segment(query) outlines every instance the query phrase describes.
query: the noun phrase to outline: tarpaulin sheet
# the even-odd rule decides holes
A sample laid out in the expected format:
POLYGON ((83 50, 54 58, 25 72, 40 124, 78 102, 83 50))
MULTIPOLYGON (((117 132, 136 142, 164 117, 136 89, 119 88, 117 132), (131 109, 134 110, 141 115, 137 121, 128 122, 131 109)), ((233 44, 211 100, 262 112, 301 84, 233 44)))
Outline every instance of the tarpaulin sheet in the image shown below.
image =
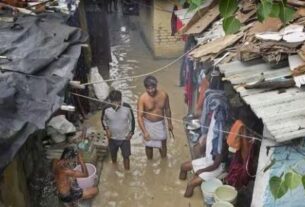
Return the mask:
POLYGON ((0 59, 0 172, 11 162, 17 152, 31 134, 40 129, 44 129, 46 122, 51 116, 60 106, 63 102, 64 90, 68 82, 73 76, 73 70, 75 69, 81 50, 81 43, 85 42, 87 37, 80 29, 65 25, 64 20, 59 15, 54 15, 30 16, 19 16, 16 22, 12 23, 0 23, 0 56, 5 56, 9 59, 0 59))

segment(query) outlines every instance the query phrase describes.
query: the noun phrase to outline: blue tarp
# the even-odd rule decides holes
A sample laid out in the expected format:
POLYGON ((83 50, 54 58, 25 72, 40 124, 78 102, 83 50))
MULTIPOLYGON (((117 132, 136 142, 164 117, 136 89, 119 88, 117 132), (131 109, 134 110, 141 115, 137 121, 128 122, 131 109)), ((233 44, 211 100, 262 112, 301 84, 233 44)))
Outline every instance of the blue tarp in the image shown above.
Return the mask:
POLYGON ((0 22, 0 56, 6 56, 8 59, 0 59, 0 172, 11 162, 17 152, 31 134, 40 129, 44 129, 46 122, 59 107, 63 103, 64 91, 69 80, 73 78, 73 72, 76 67, 81 50, 81 43, 86 42, 87 36, 80 29, 65 25, 65 19, 59 14, 45 14, 37 16, 19 16, 15 22, 11 23, 0 22))

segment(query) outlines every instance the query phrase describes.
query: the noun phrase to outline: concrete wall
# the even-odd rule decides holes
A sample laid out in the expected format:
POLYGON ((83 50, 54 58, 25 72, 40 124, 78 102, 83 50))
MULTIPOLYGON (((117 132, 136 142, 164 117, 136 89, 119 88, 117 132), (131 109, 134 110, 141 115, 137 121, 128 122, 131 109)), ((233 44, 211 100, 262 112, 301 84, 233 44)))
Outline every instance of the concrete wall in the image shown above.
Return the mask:
POLYGON ((5 207, 55 207, 59 206, 57 195, 55 194, 56 188, 54 182, 53 174, 50 167, 50 163, 45 158, 44 151, 41 140, 45 135, 43 131, 40 131, 29 137, 27 141, 19 151, 12 162, 7 166, 2 175, 0 175, 0 204, 3 203, 5 207))
MULTIPOLYGON (((255 183, 254 187, 252 200, 251 207, 263 207, 263 201, 264 193, 269 190, 268 187, 268 183, 270 175, 270 171, 263 172, 264 167, 268 165, 270 163, 271 159, 271 155, 273 154, 274 148, 271 148, 267 156, 267 150, 266 146, 274 146, 276 143, 272 141, 264 139, 261 144, 259 156, 258 165, 256 175, 255 183)), ((271 136, 269 132, 264 128, 263 136, 269 137, 271 136)))
POLYGON ((150 1, 140 0, 141 4, 140 5, 139 19, 138 17, 140 31, 143 39, 149 49, 153 52, 153 18, 154 10, 152 9, 154 4, 154 1, 150 1))
POLYGON ((174 1, 170 1, 158 0, 150 1, 142 0, 140 6, 139 27, 143 38, 155 58, 165 58, 163 59, 178 57, 183 53, 184 43, 181 39, 179 35, 171 36, 171 20, 173 5, 171 2, 176 2, 174 1))
POLYGON ((27 198, 29 198, 28 193, 26 181, 23 169, 22 168, 22 163, 21 163, 19 158, 17 158, 7 167, 2 176, 0 183, 0 196, 3 203, 6 207, 25 207, 30 206, 28 201, 27 198))

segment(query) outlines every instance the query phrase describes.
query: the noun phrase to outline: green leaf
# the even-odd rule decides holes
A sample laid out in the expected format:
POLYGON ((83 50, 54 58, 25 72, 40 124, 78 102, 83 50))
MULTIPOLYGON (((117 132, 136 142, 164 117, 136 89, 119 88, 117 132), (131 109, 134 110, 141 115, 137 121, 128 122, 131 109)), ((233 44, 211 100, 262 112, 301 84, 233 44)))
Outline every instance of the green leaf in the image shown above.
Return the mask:
POLYGON ((238 1, 236 0, 220 0, 219 5, 219 10, 222 17, 226 18, 234 15, 234 14, 238 7, 238 1))
POLYGON ((281 198, 284 194, 285 195, 288 190, 287 186, 285 184, 285 180, 280 178, 281 177, 274 176, 269 180, 269 184, 271 192, 274 198, 277 199, 281 198))
POLYGON ((200 6, 203 2, 203 0, 192 0, 192 3, 198 6, 200 6))
POLYGON ((287 174, 286 172, 285 179, 285 185, 286 185, 288 189, 292 190, 298 187, 301 183, 301 176, 295 172, 288 172, 287 174))
POLYGON ((187 1, 185 0, 179 0, 179 4, 182 5, 187 1))
POLYGON ((282 22, 285 23, 286 23, 292 20, 294 16, 295 12, 295 10, 289 7, 284 6, 284 4, 280 4, 280 11, 279 16, 282 22))
POLYGON ((262 22, 263 21, 268 17, 269 17, 272 10, 272 2, 271 2, 268 0, 261 0, 261 2, 262 3, 258 4, 257 13, 258 20, 262 22))
POLYGON ((274 17, 279 18, 280 10, 280 5, 278 3, 274 3, 272 6, 272 11, 271 9, 270 17, 274 17))
POLYGON ((233 16, 226 18, 224 18, 223 23, 223 28, 226 34, 233 34, 239 31, 239 30, 241 26, 241 25, 240 21, 233 16))
POLYGON ((199 7, 195 4, 194 3, 190 3, 190 7, 189 5, 188 11, 192 11, 196 9, 197 8, 199 7))
POLYGON ((264 172, 268 171, 276 162, 276 160, 274 159, 272 159, 270 164, 265 167, 263 171, 264 172))
POLYGON ((302 183, 305 191, 305 174, 302 178, 302 183))

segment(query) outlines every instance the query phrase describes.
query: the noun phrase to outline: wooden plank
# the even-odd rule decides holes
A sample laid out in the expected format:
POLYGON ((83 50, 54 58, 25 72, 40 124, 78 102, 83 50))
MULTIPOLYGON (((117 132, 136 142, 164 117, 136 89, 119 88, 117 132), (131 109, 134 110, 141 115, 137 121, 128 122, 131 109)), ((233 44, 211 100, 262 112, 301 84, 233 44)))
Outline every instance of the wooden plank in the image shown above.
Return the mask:
POLYGON ((215 0, 206 0, 208 1, 204 1, 204 2, 195 12, 186 24, 179 30, 179 33, 184 33, 201 18, 204 14, 216 4, 217 4, 217 1, 215 0))
POLYGON ((266 19, 262 22, 262 23, 258 21, 254 24, 252 28, 249 30, 248 35, 250 35, 262 32, 276 32, 281 28, 283 24, 279 18, 274 18, 270 17, 266 19))
POLYGON ((219 9, 218 5, 215 5, 212 9, 208 10, 198 21, 187 30, 184 34, 190 35, 191 34, 198 34, 204 31, 207 27, 211 25, 216 18, 218 17, 220 13, 219 14, 219 9))
POLYGON ((254 9, 245 14, 243 12, 239 11, 236 13, 236 17, 241 23, 245 23, 247 21, 253 16, 254 16, 255 13, 256 15, 256 9, 254 9))

